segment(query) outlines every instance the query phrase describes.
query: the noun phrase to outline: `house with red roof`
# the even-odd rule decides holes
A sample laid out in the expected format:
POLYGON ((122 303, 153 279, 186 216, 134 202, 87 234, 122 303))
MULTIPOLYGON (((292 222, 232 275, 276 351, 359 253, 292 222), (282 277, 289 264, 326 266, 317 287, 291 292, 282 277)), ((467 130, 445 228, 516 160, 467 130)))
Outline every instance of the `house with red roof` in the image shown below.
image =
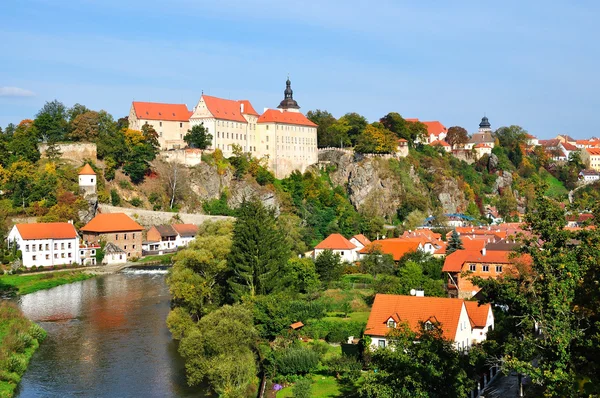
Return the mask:
POLYGON ((247 152, 258 158, 267 156, 269 165, 276 177, 281 178, 285 177, 295 170, 304 171, 308 166, 318 162, 317 143, 317 126, 300 112, 300 107, 294 98, 290 80, 288 78, 284 92, 284 98, 276 109, 265 109, 263 113, 259 114, 248 100, 233 100, 203 95, 196 106, 190 119, 191 126, 202 124, 213 137, 212 148, 221 150, 226 158, 232 156, 234 147, 238 146, 243 152, 247 152))
POLYGON ((354 235, 349 241, 354 244, 357 248, 357 250, 360 250, 371 243, 371 242, 367 237, 362 234, 357 234, 359 235, 354 235))
POLYGON ((93 219, 80 229, 85 244, 99 244, 100 242, 111 243, 121 250, 127 259, 138 258, 142 256, 142 234, 144 228, 124 213, 102 213, 96 215, 93 219))
POLYGON ((451 152, 452 150, 452 146, 445 141, 441 140, 435 140, 431 142, 430 145, 434 147, 440 147, 446 152, 451 152))
POLYGON ((318 244, 313 251, 313 259, 316 259, 323 251, 330 250, 335 254, 340 255, 342 261, 352 263, 358 260, 358 246, 353 243, 342 235, 338 233, 335 233, 330 235, 318 244))
POLYGON ((96 193, 96 189, 97 177, 95 172, 90 165, 91 164, 86 163, 78 173, 78 181, 80 192, 86 195, 92 195, 96 193))
POLYGON ((402 324, 406 325, 413 331, 417 333, 422 331, 422 327, 426 328, 438 324, 442 331, 442 337, 453 342, 456 349, 461 351, 466 350, 473 344, 485 340, 489 329, 493 328, 494 320, 490 304, 479 306, 477 302, 468 305, 466 301, 448 298, 376 294, 364 334, 371 338, 371 349, 388 347, 388 334, 402 324))
POLYGON ((600 148, 595 148, 589 147, 581 150, 581 158, 583 162, 587 167, 589 169, 600 171, 600 148))
POLYGON ((421 121, 417 118, 408 118, 404 121, 411 122, 419 122, 424 124, 427 128, 427 135, 424 139, 424 143, 429 143, 431 146, 433 142, 438 141, 444 141, 447 135, 447 129, 441 122, 437 121, 421 121))
POLYGON ((133 101, 128 118, 129 124, 129 128, 135 130, 141 130, 144 124, 151 125, 157 133, 159 145, 161 150, 166 150, 183 148, 187 145, 183 139, 190 127, 190 119, 191 113, 185 104, 174 104, 133 101))
POLYGON ((22 251, 22 264, 26 267, 38 266, 48 267, 58 265, 80 264, 79 247, 79 236, 72 223, 58 222, 52 223, 42 223, 20 224, 15 224, 7 236, 8 246, 16 245, 18 250, 22 251))
POLYGON ((371 254, 379 253, 391 255, 394 261, 398 261, 405 255, 412 252, 416 252, 418 250, 422 250, 423 247, 421 238, 410 239, 406 238, 392 238, 388 239, 383 239, 374 241, 360 250, 358 251, 359 259, 371 254))

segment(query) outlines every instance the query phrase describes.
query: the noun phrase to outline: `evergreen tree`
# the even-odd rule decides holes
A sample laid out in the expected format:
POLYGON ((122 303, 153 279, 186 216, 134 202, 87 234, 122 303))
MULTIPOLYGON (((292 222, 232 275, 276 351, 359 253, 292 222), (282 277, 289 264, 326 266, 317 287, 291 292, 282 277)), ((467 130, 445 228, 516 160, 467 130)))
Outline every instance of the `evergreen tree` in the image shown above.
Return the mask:
POLYGON ((325 284, 337 280, 341 277, 343 269, 343 265, 339 254, 335 254, 330 250, 325 250, 319 254, 316 259, 315 266, 316 270, 319 275, 321 282, 325 284))
POLYGON ((192 127, 183 138, 188 145, 193 148, 205 149, 211 145, 213 136, 207 132, 203 124, 201 124, 192 127))
POLYGON ((463 250, 464 248, 461 240, 456 230, 454 230, 448 243, 448 245, 446 251, 446 255, 448 255, 458 250, 463 250))
POLYGON ((228 258, 228 264, 232 274, 229 280, 230 294, 235 301, 246 295, 254 296, 269 293, 277 287, 291 252, 286 243, 283 235, 277 227, 273 209, 265 207, 259 200, 248 201, 244 200, 237 212, 237 219, 234 227, 232 248, 228 258))

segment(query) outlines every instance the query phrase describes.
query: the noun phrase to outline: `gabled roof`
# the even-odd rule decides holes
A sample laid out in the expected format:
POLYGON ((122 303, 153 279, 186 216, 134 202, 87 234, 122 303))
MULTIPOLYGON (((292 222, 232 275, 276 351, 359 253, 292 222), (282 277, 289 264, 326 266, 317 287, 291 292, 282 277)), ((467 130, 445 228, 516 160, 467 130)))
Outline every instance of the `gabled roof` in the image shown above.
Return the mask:
POLYGON ((96 175, 96 174, 89 164, 87 162, 79 172, 78 175, 96 175))
POLYGON ((491 142, 491 143, 495 142, 495 141, 490 132, 477 132, 472 135, 468 142, 469 143, 475 144, 484 142, 491 142))
POLYGON ((331 250, 351 250, 356 248, 356 246, 343 236, 339 233, 335 233, 330 235, 317 245, 314 249, 331 250))
POLYGON ((435 146, 450 147, 450 143, 449 145, 446 141, 440 140, 436 140, 430 143, 431 146, 435 146))
POLYGON ((17 224, 15 225, 20 235, 24 240, 47 239, 68 239, 77 238, 78 236, 77 232, 74 227, 73 224, 64 222, 55 222, 53 223, 43 223, 21 224, 17 224))
POLYGON ((386 322, 392 317, 397 323, 406 322, 412 331, 419 331, 419 322, 436 321, 440 323, 443 331, 443 337, 450 340, 454 340, 459 321, 460 315, 464 304, 463 300, 450 298, 404 296, 398 295, 376 294, 375 298, 367 324, 365 332, 366 335, 381 336, 386 336, 391 329, 387 327, 386 322))
POLYGON ((205 95, 202 96, 202 97, 210 113, 217 119, 233 121, 244 123, 248 122, 243 116, 241 110, 241 104, 244 103, 244 113, 258 115, 248 100, 239 101, 226 99, 205 95))
POLYGON ((446 257, 442 271, 445 272, 461 272, 463 266, 466 262, 475 263, 500 264, 510 264, 514 263, 516 259, 509 258, 513 252, 507 251, 486 251, 485 256, 479 250, 457 250, 446 257))
POLYGON ((254 115, 255 116, 260 116, 255 109, 254 109, 249 100, 238 100, 237 102, 242 105, 244 105, 242 114, 254 115))
POLYGON ((81 228, 81 231, 86 232, 102 233, 128 231, 142 231, 144 228, 124 213, 105 213, 103 214, 98 214, 87 224, 81 228))
POLYGON ((198 232, 198 228, 196 225, 192 224, 173 224, 172 226, 175 231, 182 237, 192 237, 196 236, 198 232))
POLYGON ((579 174, 582 175, 589 175, 591 176, 596 175, 600 175, 600 172, 599 172, 595 170, 591 170, 587 169, 585 170, 581 170, 579 174))
POLYGON ((359 234, 352 237, 353 238, 355 239, 364 246, 365 246, 371 243, 371 242, 367 237, 362 234, 359 234))
POLYGON ((566 143, 562 143, 563 148, 568 151, 576 151, 579 149, 576 146, 568 142, 564 142, 566 143))
POLYGON ((177 233, 175 229, 170 225, 157 225, 153 227, 158 231, 159 235, 160 233, 161 238, 166 237, 178 236, 177 235, 177 233))
POLYGON ((376 250, 380 250, 384 254, 389 254, 393 256, 394 261, 398 261, 406 254, 410 252, 415 252, 418 248, 420 244, 419 242, 411 241, 407 241, 401 238, 394 238, 392 239, 376 240, 359 251, 360 254, 369 254, 376 250))
POLYGON ((595 155, 600 155, 600 148, 586 148, 585 150, 591 155, 597 156, 595 155))
POLYGON ((547 140, 539 140, 539 145, 547 148, 548 147, 558 147, 560 143, 560 140, 556 139, 549 139, 547 140))
POLYGON ((425 122, 421 122, 426 125, 428 132, 428 134, 438 135, 441 133, 447 133, 447 128, 442 124, 438 121, 423 121, 425 122))
POLYGON ((191 113, 190 112, 185 104, 171 104, 147 102, 138 102, 134 101, 133 103, 134 111, 138 119, 174 121, 189 121, 191 113))
POLYGON ((475 145, 474 148, 491 148, 491 146, 485 143, 479 143, 475 145))
POLYGON ((105 246, 104 250, 106 254, 125 254, 126 252, 122 249, 116 245, 110 242, 108 242, 105 246))
POLYGON ((487 319, 489 312, 491 309, 491 304, 484 304, 480 305, 477 301, 464 301, 468 315, 470 319, 472 328, 484 328, 487 323, 487 319))
POLYGON ((283 111, 275 109, 267 109, 258 119, 257 123, 278 123, 294 125, 298 125, 312 127, 317 127, 317 125, 311 121, 305 116, 299 112, 293 112, 283 111))

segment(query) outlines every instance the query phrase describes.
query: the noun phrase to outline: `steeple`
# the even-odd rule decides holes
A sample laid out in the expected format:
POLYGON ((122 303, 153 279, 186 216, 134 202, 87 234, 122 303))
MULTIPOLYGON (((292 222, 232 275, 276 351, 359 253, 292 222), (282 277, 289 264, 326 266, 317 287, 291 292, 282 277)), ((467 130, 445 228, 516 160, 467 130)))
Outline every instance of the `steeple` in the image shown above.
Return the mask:
POLYGON ((488 118, 485 115, 482 119, 480 124, 479 125, 480 130, 484 130, 483 129, 487 130, 491 130, 491 125, 489 122, 488 118))
POLYGON ((291 110, 296 111, 300 109, 298 104, 293 98, 293 91, 291 87, 291 82, 288 77, 286 84, 286 88, 284 91, 284 98, 279 104, 278 108, 284 110, 291 110))

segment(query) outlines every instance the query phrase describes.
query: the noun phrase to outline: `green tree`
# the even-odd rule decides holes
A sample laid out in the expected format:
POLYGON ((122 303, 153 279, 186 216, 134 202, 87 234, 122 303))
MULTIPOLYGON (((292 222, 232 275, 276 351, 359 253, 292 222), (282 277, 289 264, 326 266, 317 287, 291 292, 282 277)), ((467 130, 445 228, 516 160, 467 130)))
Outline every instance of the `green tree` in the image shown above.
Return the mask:
POLYGON ((283 276, 278 288, 284 290, 299 293, 314 293, 320 286, 319 275, 317 274, 315 264, 311 258, 298 258, 294 257, 289 259, 283 272, 283 276))
POLYGON ((379 120, 385 128, 395 133, 398 138, 406 139, 411 147, 415 141, 423 139, 428 133, 427 127, 423 123, 416 121, 407 122, 400 114, 392 111, 379 120))
POLYGON ((267 294, 277 288, 286 263, 290 256, 290 248, 286 245, 285 240, 277 227, 274 210, 266 207, 263 203, 257 200, 249 201, 244 200, 238 209, 233 234, 233 241, 231 252, 228 257, 228 263, 232 274, 229 280, 230 292, 233 299, 238 300, 243 296, 248 295, 252 297, 262 294, 267 294))
POLYGON ((39 133, 33 121, 29 120, 23 120, 16 128, 8 145, 8 149, 11 153, 11 157, 10 162, 12 162, 20 159, 28 161, 33 163, 40 159, 40 153, 37 147, 39 133))
POLYGON ((372 355, 372 365, 377 371, 370 371, 366 373, 364 381, 359 390, 360 397, 369 398, 389 398, 393 397, 406 398, 419 397, 423 398, 462 397, 467 396, 474 384, 468 377, 464 367, 464 358, 462 354, 455 350, 451 341, 443 337, 441 327, 438 323, 426 328, 423 323, 418 332, 411 331, 406 324, 402 323, 397 329, 392 329, 388 335, 389 346, 393 349, 385 348, 376 350, 372 355))
POLYGON ((50 102, 46 102, 42 109, 37 113, 34 122, 34 124, 39 134, 38 138, 44 141, 49 141, 58 142, 66 138, 68 124, 67 119, 67 108, 60 102, 56 100, 50 102))
POLYGON ((467 143, 469 139, 467 130, 462 127, 458 126, 451 126, 448 130, 446 137, 446 141, 451 145, 453 149, 462 146, 467 143))
POLYGON ((397 143, 397 139, 393 132, 385 128, 371 125, 368 125, 364 130, 362 134, 358 137, 356 146, 354 147, 355 152, 362 153, 392 153, 396 151, 397 143))
POLYGON ((213 137, 211 134, 207 133, 206 129, 203 124, 193 126, 187 133, 184 137, 184 140, 190 148, 198 148, 203 150, 211 146, 213 137))
POLYGON ((92 111, 88 111, 76 115, 74 119, 70 123, 70 129, 69 138, 74 141, 96 142, 99 132, 100 116, 98 112, 92 111))
POLYGON ((395 263, 392 255, 383 253, 378 246, 375 245, 369 252, 368 254, 361 259, 360 264, 360 269, 362 273, 367 273, 373 275, 374 277, 379 274, 384 274, 393 275, 395 267, 395 263))
POLYGON ((453 230, 452 234, 447 246, 446 251, 446 255, 448 255, 458 250, 463 250, 464 248, 462 241, 457 231, 453 230))
POLYGON ((368 124, 367 119, 363 116, 357 113, 347 113, 339 119, 342 122, 349 126, 349 130, 347 131, 347 135, 350 140, 352 146, 356 145, 358 137, 362 134, 368 124))
POLYGON ((249 309, 241 305, 230 306, 226 305, 203 317, 198 323, 196 328, 190 328, 189 332, 182 338, 179 347, 179 352, 184 359, 188 384, 192 386, 207 381, 220 397, 244 397, 248 387, 256 377, 257 367, 255 356, 256 344, 258 335, 254 327, 252 313, 249 309))
POLYGON ((316 270, 322 283, 326 284, 340 279, 343 271, 343 266, 340 255, 330 250, 323 250, 317 257, 315 263, 316 270))
POLYGON ((318 147, 322 147, 335 146, 339 145, 339 142, 336 144, 332 138, 328 135, 327 131, 332 124, 336 122, 335 118, 332 114, 325 110, 318 109, 314 111, 308 111, 306 115, 308 119, 318 125, 317 130, 317 139, 318 147))

